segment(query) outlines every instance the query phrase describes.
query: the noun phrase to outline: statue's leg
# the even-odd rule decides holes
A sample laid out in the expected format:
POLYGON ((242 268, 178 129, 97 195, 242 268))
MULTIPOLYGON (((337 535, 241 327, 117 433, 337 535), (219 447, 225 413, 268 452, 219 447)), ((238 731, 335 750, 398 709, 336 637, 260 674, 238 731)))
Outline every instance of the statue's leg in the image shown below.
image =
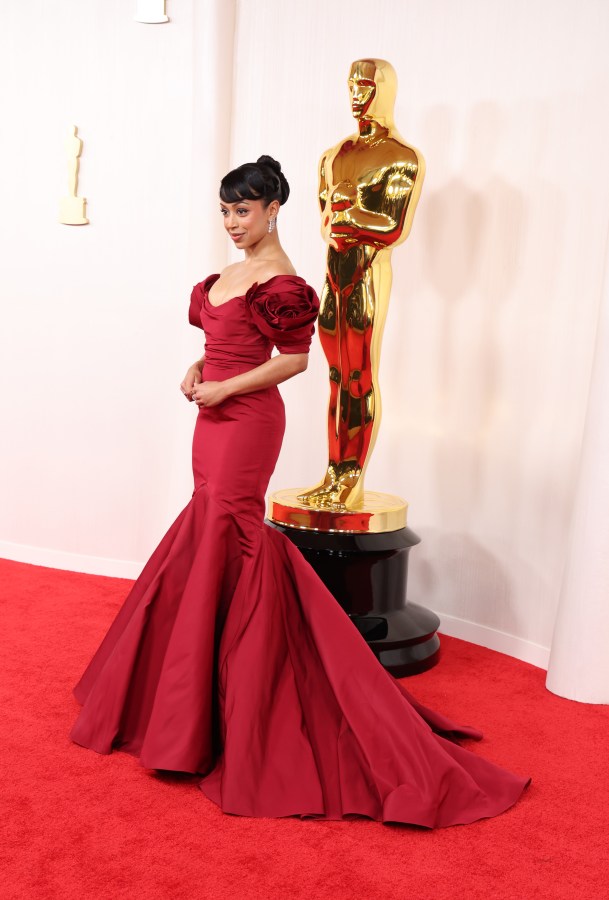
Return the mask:
POLYGON ((362 477, 374 416, 374 393, 370 360, 370 345, 373 321, 373 308, 369 291, 364 279, 360 279, 352 287, 344 305, 345 315, 343 326, 343 345, 342 361, 343 383, 341 387, 341 439, 339 480, 344 488, 341 499, 344 503, 348 498, 350 506, 356 504, 363 494, 363 482, 362 477))
POLYGON ((328 259, 329 277, 324 288, 319 325, 320 338, 330 366, 331 396, 328 420, 329 452, 328 465, 323 482, 298 497, 314 507, 341 509, 356 505, 363 495, 363 468, 374 418, 374 396, 370 363, 370 345, 374 305, 369 262, 362 249, 354 248, 352 252, 334 255, 330 253, 328 259))
POLYGON ((68 196, 75 197, 77 196, 77 191, 79 167, 79 161, 78 157, 74 157, 68 160, 68 196))
POLYGON ((340 309, 337 290, 327 278, 320 296, 320 311, 318 321, 320 341, 329 366, 329 383, 330 391, 327 422, 329 460, 324 478, 311 489, 302 493, 298 499, 316 506, 332 505, 333 492, 336 479, 334 473, 334 460, 338 459, 340 454, 341 382, 340 370, 341 342, 341 330, 339 325, 340 309))
POLYGON ((344 509, 357 503, 363 494, 362 471, 372 426, 374 405, 369 358, 369 343, 371 335, 371 307, 369 293, 362 278, 345 286, 337 306, 336 325, 332 330, 333 344, 329 339, 330 332, 324 317, 320 325, 320 336, 330 365, 331 399, 328 424, 329 442, 329 461, 324 480, 314 488, 298 497, 306 502, 321 508, 344 509))
POLYGON ((320 312, 318 322, 320 342, 328 363, 329 371, 329 378, 328 433, 328 441, 329 459, 335 458, 338 451, 340 430, 340 373, 341 339, 340 318, 341 314, 339 293, 326 278, 320 300, 320 312))
POLYGON ((348 453, 357 458, 359 465, 363 470, 370 439, 375 405, 374 400, 375 388, 371 363, 371 348, 374 320, 374 309, 372 301, 371 292, 365 282, 361 280, 356 287, 348 305, 347 351, 350 365, 349 388, 349 437, 348 453))
POLYGON ((378 369, 382 338, 387 314, 391 282, 391 271, 389 259, 385 259, 379 267, 370 266, 362 283, 365 296, 364 335, 364 346, 362 372, 360 383, 360 395, 362 399, 362 417, 364 424, 360 434, 359 458, 362 466, 361 480, 363 484, 366 469, 374 447, 381 420, 381 397, 378 379, 378 369))

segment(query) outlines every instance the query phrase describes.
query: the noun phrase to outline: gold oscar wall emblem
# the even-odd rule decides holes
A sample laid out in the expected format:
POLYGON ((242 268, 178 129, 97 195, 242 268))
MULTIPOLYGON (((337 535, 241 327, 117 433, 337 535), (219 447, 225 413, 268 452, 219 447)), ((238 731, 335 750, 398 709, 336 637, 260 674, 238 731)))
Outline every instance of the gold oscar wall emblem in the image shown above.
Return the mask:
POLYGON ((328 245, 326 276, 322 291, 318 330, 329 368, 330 396, 328 411, 328 461, 324 477, 313 488, 282 491, 269 497, 269 519, 280 524, 320 531, 378 532, 396 530, 406 525, 407 504, 398 497, 364 490, 364 477, 380 426, 381 406, 378 377, 381 342, 390 298, 392 249, 408 237, 426 169, 421 154, 405 142, 394 126, 393 113, 397 88, 396 72, 386 60, 362 59, 352 63, 348 83, 352 113, 359 130, 323 154, 319 169, 319 196, 322 234, 328 245))
POLYGON ((70 225, 84 225, 89 224, 89 219, 85 216, 86 206, 86 199, 77 196, 79 168, 83 142, 77 135, 77 126, 70 126, 68 137, 65 144, 68 168, 68 195, 60 200, 60 223, 70 225))

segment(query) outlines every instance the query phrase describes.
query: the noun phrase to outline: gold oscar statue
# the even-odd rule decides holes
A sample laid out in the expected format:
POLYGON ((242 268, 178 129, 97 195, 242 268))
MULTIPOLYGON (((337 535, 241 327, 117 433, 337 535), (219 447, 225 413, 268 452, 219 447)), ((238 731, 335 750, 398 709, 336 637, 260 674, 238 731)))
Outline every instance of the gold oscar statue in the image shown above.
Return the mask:
POLYGON ((83 142, 77 135, 77 126, 70 126, 69 133, 65 146, 68 159, 68 196, 61 199, 60 204, 60 223, 71 225, 84 225, 89 224, 89 219, 85 217, 86 199, 77 196, 79 165, 83 142))
POLYGON ((279 530, 296 546, 355 625, 383 666, 399 678, 425 670, 436 664, 440 655, 439 616, 407 598, 408 556, 420 539, 406 524, 407 503, 399 497, 364 490, 364 476, 379 428, 381 412, 378 376, 382 335, 389 304, 392 248, 408 237, 424 176, 424 159, 394 130, 393 113, 397 84, 393 67, 382 59, 361 59, 352 64, 348 82, 353 113, 359 131, 325 153, 321 158, 319 195, 322 219, 322 233, 328 245, 326 280, 322 289, 319 322, 319 336, 329 366, 328 461, 324 478, 309 490, 280 490, 269 497, 268 524, 279 530))
POLYGON ((362 59, 352 63, 348 81, 353 116, 358 124, 358 131, 323 154, 319 170, 319 194, 323 236, 328 245, 326 277, 321 296, 319 323, 320 340, 329 366, 330 396, 328 415, 328 463, 323 480, 311 489, 279 491, 270 498, 269 519, 283 524, 324 531, 391 531, 406 525, 406 503, 398 497, 364 490, 364 476, 380 426, 381 410, 378 376, 381 341, 390 298, 392 249, 408 237, 426 169, 421 154, 406 143, 395 128, 392 118, 398 82, 393 68, 386 60, 362 59))

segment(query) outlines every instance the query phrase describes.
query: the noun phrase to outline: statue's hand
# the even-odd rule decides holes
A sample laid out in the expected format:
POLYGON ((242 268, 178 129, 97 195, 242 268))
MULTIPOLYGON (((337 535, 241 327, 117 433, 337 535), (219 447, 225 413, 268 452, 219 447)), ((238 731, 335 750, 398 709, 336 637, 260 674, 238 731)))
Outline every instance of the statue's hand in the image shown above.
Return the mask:
POLYGON ((343 252, 361 243, 361 235, 356 229, 339 226, 339 230, 333 229, 329 237, 329 243, 339 252, 343 252))
POLYGON ((354 230, 356 229, 350 214, 351 206, 337 211, 333 211, 331 221, 332 231, 337 230, 337 225, 339 230, 347 229, 354 230))
POLYGON ((351 207, 333 213, 330 224, 330 232, 329 237, 331 242, 339 252, 348 249, 359 242, 361 237, 360 230, 353 222, 350 215, 350 211, 351 207))

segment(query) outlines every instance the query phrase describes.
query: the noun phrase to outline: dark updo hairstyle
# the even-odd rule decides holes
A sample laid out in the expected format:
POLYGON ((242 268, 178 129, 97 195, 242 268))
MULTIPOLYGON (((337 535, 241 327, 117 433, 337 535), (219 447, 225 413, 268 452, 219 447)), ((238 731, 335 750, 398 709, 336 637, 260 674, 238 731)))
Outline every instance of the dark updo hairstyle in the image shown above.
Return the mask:
POLYGON ((288 198, 290 191, 289 185, 283 173, 279 162, 267 155, 263 155, 254 163, 246 163, 231 171, 221 180, 219 198, 226 203, 235 203, 241 200, 262 200, 266 208, 274 200, 279 201, 280 205, 284 204, 288 198))

